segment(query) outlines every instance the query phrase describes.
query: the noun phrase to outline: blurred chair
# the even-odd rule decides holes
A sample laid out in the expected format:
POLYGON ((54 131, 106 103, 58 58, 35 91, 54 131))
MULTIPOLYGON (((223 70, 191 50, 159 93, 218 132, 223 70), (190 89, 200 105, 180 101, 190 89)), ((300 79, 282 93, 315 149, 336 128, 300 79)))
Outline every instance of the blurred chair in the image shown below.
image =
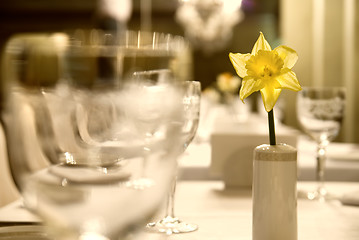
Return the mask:
POLYGON ((7 152, 5 135, 4 132, 2 124, 0 127, 0 182, 0 207, 1 207, 19 198, 21 196, 20 195, 13 180, 10 172, 8 159, 7 152))

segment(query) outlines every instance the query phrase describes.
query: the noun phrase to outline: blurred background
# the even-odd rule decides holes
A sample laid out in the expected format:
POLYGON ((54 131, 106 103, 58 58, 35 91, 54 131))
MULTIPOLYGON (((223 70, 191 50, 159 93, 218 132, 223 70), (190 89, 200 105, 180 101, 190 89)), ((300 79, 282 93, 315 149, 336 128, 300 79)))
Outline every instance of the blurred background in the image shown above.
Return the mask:
MULTIPOLYGON (((218 76, 225 72, 236 74, 228 58, 228 52, 249 53, 261 30, 273 48, 286 44, 298 52, 299 59, 294 69, 302 86, 343 86, 347 88, 347 103, 343 128, 337 141, 352 142, 359 142, 359 109, 356 103, 359 102, 359 96, 356 92, 359 88, 359 14, 359 3, 355 0, 299 0, 176 0, 76 0, 70 1, 50 0, 2 0, 0 4, 0 43, 2 52, 10 36, 24 32, 38 32, 63 31, 71 28, 92 27, 123 31, 127 30, 161 32, 183 36, 188 39, 191 47, 189 52, 183 55, 183 79, 201 81, 203 90, 215 82, 218 76)), ((299 129, 296 114, 296 93, 284 90, 281 98, 285 104, 282 120, 285 124, 299 129)), ((1 81, 2 87, 6 82, 6 68, 2 63, 1 81)))

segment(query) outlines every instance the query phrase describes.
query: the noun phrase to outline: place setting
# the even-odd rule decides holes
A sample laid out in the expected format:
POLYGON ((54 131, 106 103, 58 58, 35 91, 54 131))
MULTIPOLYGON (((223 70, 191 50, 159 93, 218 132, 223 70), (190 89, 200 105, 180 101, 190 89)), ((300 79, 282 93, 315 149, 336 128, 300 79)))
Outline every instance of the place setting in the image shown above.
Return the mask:
POLYGON ((358 81, 355 39, 359 32, 354 27, 358 19, 353 1, 338 3, 320 1, 313 4, 304 3, 248 0, 235 2, 222 0, 170 0, 165 3, 154 0, 92 0, 68 3, 57 0, 24 4, 17 0, 4 0, 0 8, 0 68, 0 238, 11 240, 37 239, 42 240, 175 240, 185 238, 189 240, 219 239, 268 240, 340 239, 353 240, 359 238, 359 147, 356 104, 359 100, 355 91, 358 81))

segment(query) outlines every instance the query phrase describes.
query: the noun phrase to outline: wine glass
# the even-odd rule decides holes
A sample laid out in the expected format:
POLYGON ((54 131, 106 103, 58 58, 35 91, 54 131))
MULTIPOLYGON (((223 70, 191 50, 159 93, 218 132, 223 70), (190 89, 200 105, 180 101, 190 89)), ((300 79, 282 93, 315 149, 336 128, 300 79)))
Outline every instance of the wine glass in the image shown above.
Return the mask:
MULTIPOLYGON (((184 122, 182 126, 181 135, 182 135, 181 139, 182 149, 181 153, 185 152, 185 151, 194 138, 198 127, 199 122, 200 106, 201 86, 200 82, 196 81, 184 81, 177 84, 181 90, 183 99, 184 118, 184 122)), ((188 223, 182 220, 175 216, 174 209, 175 197, 176 181, 177 179, 176 174, 173 180, 172 186, 168 194, 168 198, 166 204, 166 210, 164 218, 156 222, 152 222, 147 224, 147 228, 149 231, 169 234, 176 233, 183 233, 190 232, 194 231, 198 229, 197 225, 192 223, 188 223)))
MULTIPOLYGON (((134 128, 133 123, 140 121, 141 116, 134 114, 135 103, 153 101, 153 95, 143 95, 143 89, 147 87, 145 82, 131 79, 124 84, 118 84, 118 79, 108 71, 105 77, 102 71, 86 68, 96 63, 113 59, 112 51, 108 51, 107 46, 88 46, 76 45, 75 49, 71 48, 64 60, 70 68, 66 78, 51 83, 18 81, 9 89, 4 120, 9 153, 10 166, 15 181, 23 197, 25 206, 42 218, 49 230, 49 234, 57 239, 123 239, 142 227, 157 210, 167 192, 176 168, 176 157, 180 147, 180 126, 177 122, 182 122, 182 102, 173 84, 166 82, 157 85, 166 101, 155 102, 162 110, 155 118, 145 119, 149 125, 159 125, 155 137, 151 138, 150 149, 146 154, 142 151, 147 143, 145 136, 134 128), (141 176, 143 171, 143 161, 146 161, 146 176, 153 184, 142 189, 129 188, 129 183, 141 176), (41 102, 41 112, 35 107, 41 102), (49 148, 53 158, 46 152, 49 148), (63 120, 65 124, 59 125, 63 120)), ((37 42, 29 44, 33 54, 27 60, 47 58, 47 51, 35 51, 39 46, 37 42)), ((37 70, 47 67, 47 63, 39 61, 44 65, 36 65, 37 70)))
POLYGON ((328 145, 338 134, 340 130, 344 113, 345 105, 345 89, 341 87, 303 87, 302 91, 299 92, 297 98, 297 114, 299 122, 303 129, 317 144, 317 153, 316 158, 317 162, 316 175, 318 186, 316 190, 311 192, 306 193, 306 198, 323 200, 331 198, 324 185, 325 179, 325 172, 326 150, 328 145))
MULTIPOLYGON (((128 185, 136 189, 144 189, 151 186, 153 184, 152 180, 146 177, 147 165, 147 158, 150 154, 155 140, 160 137, 163 126, 163 122, 169 121, 168 118, 169 110, 174 100, 180 100, 180 89, 176 89, 173 78, 171 69, 156 69, 158 70, 138 71, 133 73, 130 84, 125 84, 126 93, 125 95, 129 98, 124 101, 133 106, 125 113, 128 115, 134 116, 132 123, 133 130, 144 137, 143 156, 143 169, 142 176, 129 182, 128 185), (133 98, 137 93, 138 97, 133 98), (138 83, 140 83, 140 87, 138 87, 138 83)), ((182 117, 181 115, 177 120, 182 117)))

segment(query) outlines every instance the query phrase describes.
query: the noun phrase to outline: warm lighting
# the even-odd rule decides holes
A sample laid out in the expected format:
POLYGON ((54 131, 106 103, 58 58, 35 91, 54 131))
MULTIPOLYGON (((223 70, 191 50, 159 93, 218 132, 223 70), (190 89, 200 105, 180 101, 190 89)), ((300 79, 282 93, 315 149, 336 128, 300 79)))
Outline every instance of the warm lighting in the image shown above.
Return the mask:
POLYGON ((73 157, 72 154, 71 154, 67 152, 65 152, 64 155, 65 155, 66 163, 69 164, 76 164, 76 162, 73 157))
POLYGON ((98 7, 100 12, 105 15, 112 17, 118 21, 125 22, 127 22, 131 15, 132 11, 132 1, 128 0, 101 0, 99 1, 99 5, 98 7))
POLYGON ((207 53, 209 53, 223 49, 232 38, 232 28, 243 19, 243 15, 240 8, 242 1, 228 0, 182 0, 180 5, 176 13, 176 19, 184 28, 186 36, 190 41, 194 47, 202 50, 207 53))

